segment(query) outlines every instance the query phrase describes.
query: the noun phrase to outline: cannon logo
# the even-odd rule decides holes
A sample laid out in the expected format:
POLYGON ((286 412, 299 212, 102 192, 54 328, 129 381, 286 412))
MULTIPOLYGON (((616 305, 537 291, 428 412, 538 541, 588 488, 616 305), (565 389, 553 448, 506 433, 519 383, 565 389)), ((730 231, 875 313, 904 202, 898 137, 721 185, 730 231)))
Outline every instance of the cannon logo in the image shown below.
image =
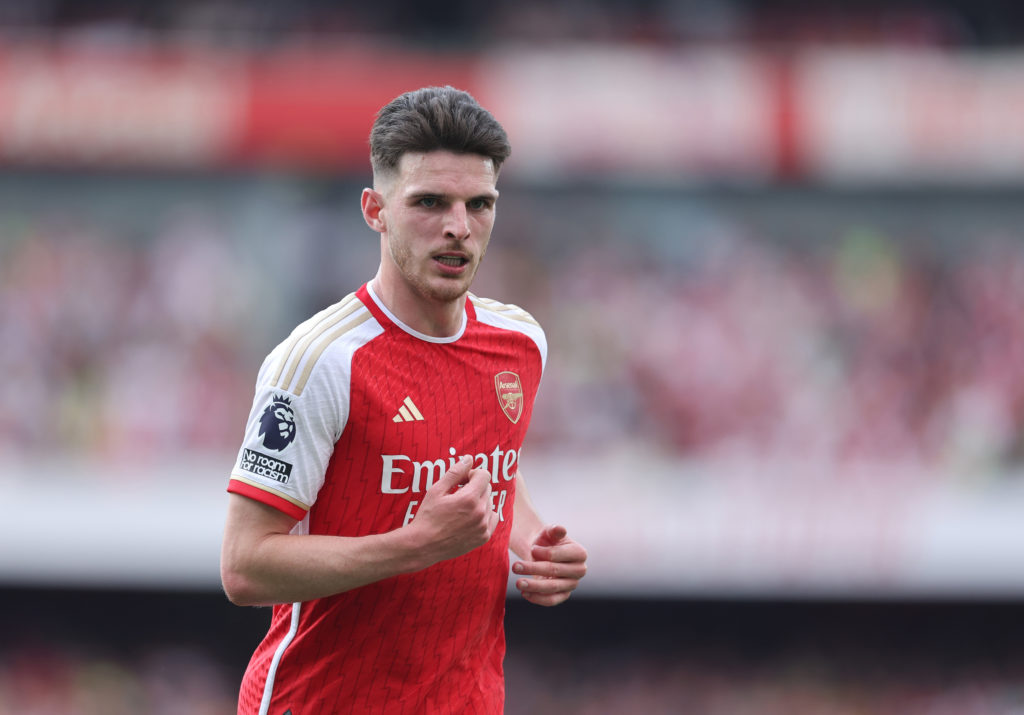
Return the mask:
POLYGON ((519 376, 515 373, 508 371, 504 371, 495 375, 494 380, 499 404, 503 412, 513 424, 517 423, 522 416, 523 408, 523 389, 519 376))

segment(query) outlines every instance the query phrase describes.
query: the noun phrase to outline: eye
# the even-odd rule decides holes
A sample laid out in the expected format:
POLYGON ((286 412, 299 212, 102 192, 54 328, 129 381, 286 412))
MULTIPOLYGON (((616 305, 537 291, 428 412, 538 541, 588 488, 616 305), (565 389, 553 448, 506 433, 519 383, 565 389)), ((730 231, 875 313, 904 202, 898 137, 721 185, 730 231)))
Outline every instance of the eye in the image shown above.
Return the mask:
POLYGON ((482 198, 477 198, 469 201, 467 206, 472 210, 478 211, 483 210, 489 208, 491 202, 486 199, 482 198))
POLYGON ((421 197, 418 203, 422 206, 426 208, 432 208, 436 207, 440 203, 436 197, 421 197))

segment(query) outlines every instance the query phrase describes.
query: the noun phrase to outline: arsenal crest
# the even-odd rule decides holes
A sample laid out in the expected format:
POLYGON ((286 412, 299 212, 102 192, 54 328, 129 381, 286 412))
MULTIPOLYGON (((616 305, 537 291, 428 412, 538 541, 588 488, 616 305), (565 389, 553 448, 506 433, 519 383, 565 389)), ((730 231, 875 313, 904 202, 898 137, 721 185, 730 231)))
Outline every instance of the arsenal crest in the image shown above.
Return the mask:
POLYGON ((502 410, 512 423, 517 423, 523 412, 523 389, 519 376, 515 373, 508 371, 504 371, 495 375, 495 385, 498 399, 502 410))

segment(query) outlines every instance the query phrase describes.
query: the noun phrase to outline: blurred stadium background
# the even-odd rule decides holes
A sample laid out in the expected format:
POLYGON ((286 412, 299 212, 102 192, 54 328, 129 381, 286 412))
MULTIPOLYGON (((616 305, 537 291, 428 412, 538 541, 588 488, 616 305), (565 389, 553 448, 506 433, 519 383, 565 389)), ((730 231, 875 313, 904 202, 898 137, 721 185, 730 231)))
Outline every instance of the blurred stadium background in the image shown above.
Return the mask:
POLYGON ((1024 6, 989 1, 801 2, 662 0, 424 4, 385 0, 362 6, 321 1, 47 1, 0 3, 0 569, 0 714, 230 713, 241 672, 269 617, 267 610, 230 607, 219 590, 217 562, 226 486, 260 360, 297 321, 358 286, 376 268, 376 240, 358 214, 358 192, 369 180, 366 138, 374 112, 396 93, 427 84, 452 84, 472 91, 508 127, 515 151, 502 176, 498 226, 476 292, 527 307, 547 328, 551 355, 524 460, 541 513, 565 523, 591 553, 591 572, 572 602, 550 611, 509 599, 508 713, 1021 713, 1024 702, 1024 6))

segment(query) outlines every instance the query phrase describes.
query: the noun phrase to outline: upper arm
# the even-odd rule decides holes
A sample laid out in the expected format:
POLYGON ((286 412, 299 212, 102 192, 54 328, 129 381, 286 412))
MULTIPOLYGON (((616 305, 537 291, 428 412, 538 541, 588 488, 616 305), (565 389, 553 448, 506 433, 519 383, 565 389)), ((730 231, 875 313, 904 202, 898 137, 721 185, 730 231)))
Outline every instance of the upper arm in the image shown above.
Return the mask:
POLYGON ((251 498, 230 492, 225 529, 225 541, 230 536, 237 538, 250 538, 273 534, 288 534, 297 522, 295 518, 273 507, 251 498))
POLYGON ((226 589, 230 591, 230 581, 245 571, 246 560, 256 553, 260 543, 264 538, 277 534, 288 534, 297 522, 294 518, 272 507, 250 498, 234 493, 228 495, 229 501, 221 551, 221 576, 226 589))

